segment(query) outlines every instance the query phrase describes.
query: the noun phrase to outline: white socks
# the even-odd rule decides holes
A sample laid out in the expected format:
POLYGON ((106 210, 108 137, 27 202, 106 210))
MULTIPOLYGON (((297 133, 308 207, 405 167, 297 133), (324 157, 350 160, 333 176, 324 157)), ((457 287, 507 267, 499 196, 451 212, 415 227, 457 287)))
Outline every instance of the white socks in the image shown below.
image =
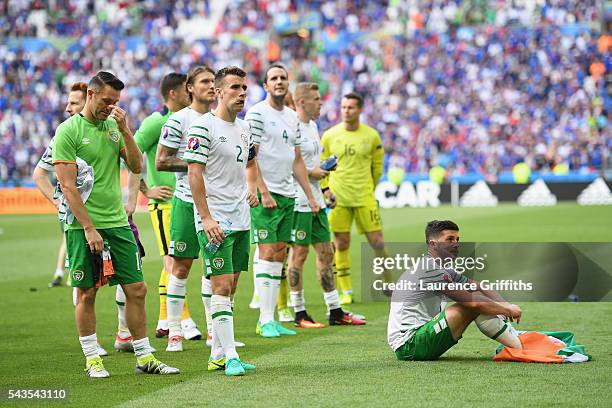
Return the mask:
POLYGON ((118 336, 122 338, 126 338, 131 336, 127 323, 125 315, 125 307, 126 297, 121 285, 117 285, 116 292, 116 301, 118 312, 118 336))
POLYGON ((337 309, 340 307, 339 300, 339 296, 338 292, 335 288, 333 291, 327 292, 324 293, 324 299, 325 303, 327 306, 328 311, 332 310, 337 309))
POLYGON ((133 344, 134 352, 136 358, 140 358, 145 357, 151 354, 151 348, 148 337, 144 337, 144 338, 136 340, 133 340, 133 344))
POLYGON ((187 279, 180 279, 173 275, 170 275, 167 288, 167 312, 168 318, 169 338, 173 336, 182 336, 181 321, 181 315, 183 310, 185 299, 187 279))
POLYGON ((202 290, 202 300, 204 307, 205 315, 206 319, 207 331, 208 336, 212 336, 212 322, 210 309, 211 305, 212 289, 212 285, 211 280, 203 276, 202 279, 201 292, 202 290))
POLYGON ((506 346, 513 348, 521 349, 522 345, 515 331, 509 322, 506 322, 497 316, 479 315, 475 320, 475 322, 480 331, 488 337, 497 341, 506 346))
POLYGON ((291 303, 293 304, 293 308, 295 313, 301 312, 306 310, 305 306, 304 291, 303 289, 299 291, 291 291, 290 294, 291 303))
POLYGON ((238 357, 235 347, 234 338, 233 315, 231 307, 231 301, 229 296, 214 295, 214 293, 211 298, 211 315, 214 329, 213 330, 213 336, 217 338, 219 343, 220 343, 227 360, 238 357))
POLYGON ((56 269, 54 276, 54 278, 63 278, 65 274, 64 269, 58 269, 60 268, 56 269))
POLYGON ((82 350, 87 360, 97 357, 99 357, 97 345, 97 336, 95 332, 94 334, 87 336, 80 336, 79 339, 80 345, 81 343, 82 350))
POLYGON ((260 299, 260 316, 259 321, 261 325, 274 321, 274 312, 280 288, 280 279, 282 272, 283 262, 274 262, 258 259, 257 264, 254 265, 255 276, 255 280, 260 299))

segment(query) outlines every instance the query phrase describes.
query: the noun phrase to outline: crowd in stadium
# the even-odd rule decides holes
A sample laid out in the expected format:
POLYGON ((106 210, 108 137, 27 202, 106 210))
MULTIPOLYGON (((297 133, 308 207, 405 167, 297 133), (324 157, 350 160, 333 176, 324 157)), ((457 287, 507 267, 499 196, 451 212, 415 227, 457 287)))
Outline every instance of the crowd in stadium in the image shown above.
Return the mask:
POLYGON ((62 112, 67 87, 73 82, 87 78, 101 68, 112 70, 128 84, 124 99, 134 131, 144 117, 161 106, 158 86, 161 76, 173 70, 185 72, 196 63, 206 62, 216 67, 235 63, 249 71, 249 106, 262 99, 261 74, 268 62, 265 54, 232 37, 231 33, 252 34, 272 31, 276 15, 299 10, 301 15, 316 10, 320 17, 320 28, 304 35, 281 39, 280 60, 288 66, 293 81, 316 80, 325 92, 319 128, 325 129, 338 121, 340 95, 355 89, 367 98, 363 120, 380 131, 385 146, 387 165, 403 167, 406 172, 427 172, 432 165, 442 165, 454 176, 473 172, 493 176, 524 160, 533 170, 549 171, 561 162, 572 170, 598 170, 608 166, 612 140, 609 129, 610 91, 605 82, 611 68, 610 37, 599 33, 602 18, 599 2, 555 0, 538 2, 441 0, 402 2, 270 0, 230 1, 213 40, 189 42, 176 34, 181 21, 197 16, 205 17, 211 13, 211 2, 181 1, 37 1, 0 1, 0 36, 15 40, 0 44, 0 182, 27 180, 58 124, 65 118, 62 112), (22 37, 69 38, 67 50, 60 52, 61 46, 29 50, 15 46, 22 37), (346 47, 325 47, 322 38, 346 42, 346 47), (379 30, 398 27, 404 35, 385 35, 379 30), (142 36, 142 44, 130 48, 127 38, 142 36))

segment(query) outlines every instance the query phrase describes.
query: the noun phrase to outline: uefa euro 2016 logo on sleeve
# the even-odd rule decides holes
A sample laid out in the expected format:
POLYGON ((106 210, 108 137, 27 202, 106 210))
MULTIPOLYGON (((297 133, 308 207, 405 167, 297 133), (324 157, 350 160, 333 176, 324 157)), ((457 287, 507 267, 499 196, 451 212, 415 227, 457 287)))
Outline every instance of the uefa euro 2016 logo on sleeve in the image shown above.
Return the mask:
POLYGON ((196 151, 199 147, 199 142, 197 138, 196 137, 192 137, 190 138, 189 139, 187 145, 188 150, 196 151))

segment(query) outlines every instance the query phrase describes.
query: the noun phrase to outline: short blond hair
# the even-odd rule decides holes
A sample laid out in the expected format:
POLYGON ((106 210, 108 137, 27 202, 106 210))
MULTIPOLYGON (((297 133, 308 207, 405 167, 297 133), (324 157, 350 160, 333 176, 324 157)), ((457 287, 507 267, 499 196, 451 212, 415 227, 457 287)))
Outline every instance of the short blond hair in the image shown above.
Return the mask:
POLYGON ((307 93, 311 91, 319 91, 319 85, 313 82, 301 82, 299 83, 298 83, 294 92, 294 98, 295 102, 299 101, 299 100, 304 98, 307 93))

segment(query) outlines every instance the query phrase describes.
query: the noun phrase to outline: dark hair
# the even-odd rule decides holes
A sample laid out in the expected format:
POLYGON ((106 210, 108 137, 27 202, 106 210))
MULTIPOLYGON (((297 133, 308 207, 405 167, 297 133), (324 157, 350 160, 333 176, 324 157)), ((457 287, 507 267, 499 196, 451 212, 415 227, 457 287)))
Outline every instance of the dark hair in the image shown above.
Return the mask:
POLYGON ((237 76, 241 78, 246 78, 247 74, 244 70, 236 66, 229 66, 222 68, 216 72, 215 77, 215 87, 218 88, 222 86, 224 80, 227 76, 232 75, 237 76))
POLYGON ((116 90, 121 91, 125 86, 123 82, 113 74, 109 72, 104 71, 100 71, 89 81, 88 88, 94 90, 99 91, 103 86, 107 85, 116 90))
POLYGON ((442 231, 446 230, 459 231, 458 225, 452 221, 448 220, 434 220, 429 222, 428 222, 425 230, 425 234, 426 242, 429 242, 430 238, 435 238, 439 236, 442 231))
POLYGON ((73 83, 70 88, 70 92, 78 92, 80 91, 83 95, 85 98, 87 94, 87 84, 83 82, 75 82, 77 83, 73 83))
POLYGON ((187 79, 187 75, 180 73, 176 72, 172 72, 164 76, 161 81, 160 86, 160 91, 162 96, 164 100, 168 100, 169 92, 172 90, 176 90, 180 87, 185 83, 187 79))
POLYGON ((275 68, 279 68, 283 70, 284 70, 288 77, 288 72, 286 68, 282 65, 277 63, 275 63, 271 65, 266 69, 263 84, 267 83, 269 71, 275 68))
POLYGON ((343 98, 357 100, 357 106, 360 108, 362 108, 364 103, 364 101, 363 97, 359 94, 354 92, 350 92, 350 93, 344 95, 343 98))

